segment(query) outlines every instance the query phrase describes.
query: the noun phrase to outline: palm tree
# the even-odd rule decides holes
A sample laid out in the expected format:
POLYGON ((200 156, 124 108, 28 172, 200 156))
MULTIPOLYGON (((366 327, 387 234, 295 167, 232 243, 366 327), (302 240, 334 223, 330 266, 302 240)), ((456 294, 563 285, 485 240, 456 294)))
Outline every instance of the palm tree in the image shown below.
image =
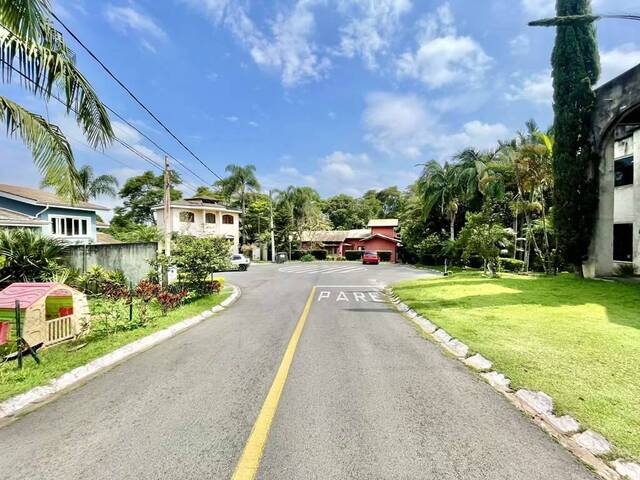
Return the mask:
POLYGON ((285 209, 289 213, 290 219, 290 223, 299 240, 303 231, 307 230, 307 227, 318 218, 321 213, 320 205, 320 197, 317 191, 310 187, 303 187, 289 186, 286 190, 280 191, 276 191, 276 198, 275 200, 277 207, 285 209))
POLYGON ((422 199, 424 216, 429 216, 434 208, 439 208, 442 214, 448 217, 450 228, 450 239, 455 241, 455 224, 457 215, 464 197, 467 191, 466 187, 461 180, 460 169, 455 165, 446 162, 442 166, 438 161, 433 160, 424 165, 424 169, 421 176, 418 181, 418 188, 419 194, 422 199))
MULTIPOLYGON (((234 164, 230 164, 224 169, 229 175, 225 178, 216 182, 216 186, 220 187, 225 197, 230 200, 235 196, 239 197, 243 219, 246 212, 246 193, 260 191, 260 185, 256 175, 256 167, 252 163, 244 167, 234 164)), ((243 223, 241 232, 243 245, 246 235, 244 225, 243 223)))
POLYGON ((94 176, 93 168, 89 165, 85 165, 78 170, 78 190, 73 198, 70 198, 70 192, 66 191, 66 185, 58 183, 59 178, 57 175, 47 176, 41 181, 41 188, 51 187, 55 189, 56 194, 64 198, 77 201, 87 202, 100 196, 105 195, 114 198, 117 196, 118 180, 112 175, 101 175, 97 177, 94 176))
MULTIPOLYGON (((53 97, 59 99, 65 106, 67 113, 72 112, 90 145, 95 148, 103 148, 109 145, 114 135, 106 109, 89 83, 76 66, 74 53, 68 48, 61 33, 55 29, 51 20, 50 0, 0 0, 0 70, 2 81, 10 84, 14 75, 18 76, 21 84, 29 91, 47 101, 53 97)), ((65 190, 74 195, 79 192, 79 180, 71 147, 61 130, 41 116, 30 111, 5 96, 0 95, 0 120, 4 125, 8 136, 20 137, 31 151, 36 166, 44 176, 57 177, 57 184, 66 184, 65 190)))

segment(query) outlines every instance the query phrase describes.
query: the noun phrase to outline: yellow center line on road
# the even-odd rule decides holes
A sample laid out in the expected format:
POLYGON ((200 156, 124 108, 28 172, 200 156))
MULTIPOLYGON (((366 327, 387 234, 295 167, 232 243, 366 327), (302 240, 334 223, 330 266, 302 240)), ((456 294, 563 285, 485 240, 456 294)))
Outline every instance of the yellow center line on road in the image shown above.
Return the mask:
POLYGON ((276 412, 295 352, 315 296, 316 287, 313 287, 310 293, 304 309, 297 323, 273 382, 251 432, 231 480, 253 480, 256 475, 264 450, 274 416, 276 412))

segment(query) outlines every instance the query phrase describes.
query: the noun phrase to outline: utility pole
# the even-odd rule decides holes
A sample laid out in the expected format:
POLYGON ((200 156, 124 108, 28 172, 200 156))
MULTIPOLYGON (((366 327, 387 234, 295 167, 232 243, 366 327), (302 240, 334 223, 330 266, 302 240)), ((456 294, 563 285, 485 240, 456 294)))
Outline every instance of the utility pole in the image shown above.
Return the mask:
POLYGON ((165 248, 164 252, 167 257, 169 257, 171 253, 171 233, 172 229, 171 206, 171 173, 169 167, 169 161, 168 156, 165 156, 164 181, 164 238, 165 248))
POLYGON ((270 205, 270 217, 271 239, 271 246, 272 258, 272 262, 276 262, 275 244, 274 223, 273 203, 272 194, 271 190, 269 191, 270 205))

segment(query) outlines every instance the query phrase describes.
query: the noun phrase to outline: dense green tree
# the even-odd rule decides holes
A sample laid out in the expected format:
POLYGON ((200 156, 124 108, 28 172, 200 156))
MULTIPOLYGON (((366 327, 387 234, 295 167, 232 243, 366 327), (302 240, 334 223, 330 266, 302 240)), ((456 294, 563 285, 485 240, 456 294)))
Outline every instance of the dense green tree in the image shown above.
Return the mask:
POLYGON ((398 218, 400 215, 404 207, 404 196, 397 186, 393 186, 381 190, 375 193, 376 198, 380 204, 380 210, 376 216, 382 218, 398 218))
MULTIPOLYGON (((152 207, 162 203, 164 195, 164 178, 162 174, 156 175, 151 171, 148 171, 139 176, 129 178, 125 183, 119 193, 120 196, 123 200, 123 206, 115 208, 115 214, 112 220, 111 225, 116 228, 125 229, 136 224, 142 224, 151 225, 155 224, 153 216, 152 207)), ((172 177, 171 200, 177 200, 182 198, 182 192, 174 187, 182 183, 181 179, 178 173, 172 171, 172 177)))
POLYGON ((50 173, 46 175, 41 182, 41 187, 45 188, 50 187, 54 189, 56 194, 71 201, 78 201, 87 202, 103 195, 115 198, 117 194, 118 180, 112 175, 102 175, 95 177, 92 166, 86 165, 78 169, 78 185, 76 194, 70 197, 65 184, 59 184, 60 176, 50 173))
MULTIPOLYGON (((595 95, 593 88, 599 79, 600 68, 596 34, 594 25, 585 23, 557 27, 556 41, 552 57, 554 94, 554 131, 556 143, 553 156, 553 168, 555 180, 554 195, 557 237, 560 250, 566 261, 574 265, 577 275, 582 273, 581 265, 587 254, 592 232, 597 201, 597 156, 594 151, 591 138, 595 95)), ((591 0, 557 0, 557 16, 591 15, 591 0)))
POLYGON ((265 239, 265 234, 271 233, 270 224, 271 201, 268 195, 259 193, 252 193, 247 196, 247 203, 246 212, 242 223, 245 225, 247 243, 262 243, 265 239))
POLYGON ((225 201, 224 195, 221 191, 212 189, 211 187, 205 186, 198 186, 194 195, 196 197, 207 197, 221 203, 225 201))
MULTIPOLYGON (((256 166, 251 164, 244 166, 230 164, 224 169, 228 173, 227 177, 215 183, 218 186, 228 202, 236 199, 240 205, 242 213, 242 218, 244 218, 246 211, 246 206, 247 194, 251 192, 255 192, 260 190, 260 185, 256 175, 256 166)), ((246 243, 246 231, 244 221, 241 225, 241 230, 242 244, 246 243)))
POLYGON ((322 210, 331 222, 334 228, 338 230, 347 230, 361 228, 366 225, 365 221, 362 217, 362 200, 354 198, 345 194, 340 194, 327 199, 322 202, 322 210))
MULTIPOLYGON (((73 112, 76 120, 90 145, 95 148, 107 147, 114 136, 106 109, 89 83, 76 66, 75 55, 65 43, 63 35, 55 29, 51 19, 51 5, 49 0, 0 0, 0 56, 3 61, 0 65, 0 82, 12 83, 15 75, 27 90, 49 101, 54 95, 61 97, 68 113, 73 112)), ((0 95, 0 122, 4 125, 7 135, 19 137, 31 151, 36 166, 41 173, 52 179, 56 176, 56 184, 68 199, 79 200, 81 192, 73 154, 70 144, 58 126, 51 124, 45 119, 6 97, 0 95)))
POLYGON ((277 191, 275 200, 278 210, 278 224, 286 229, 278 235, 285 238, 283 244, 288 245, 289 240, 289 236, 294 237, 295 242, 299 243, 303 231, 320 229, 318 227, 330 228, 331 224, 326 219, 321 209, 321 201, 320 196, 317 191, 310 187, 302 187, 290 186, 285 190, 281 191, 277 191))

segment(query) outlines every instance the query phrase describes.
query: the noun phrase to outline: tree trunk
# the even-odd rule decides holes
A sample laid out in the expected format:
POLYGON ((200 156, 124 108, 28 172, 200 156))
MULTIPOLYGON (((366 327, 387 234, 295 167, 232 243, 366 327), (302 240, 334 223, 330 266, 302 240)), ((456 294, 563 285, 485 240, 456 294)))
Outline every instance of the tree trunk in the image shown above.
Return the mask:
POLYGON ((451 241, 455 241, 455 215, 451 215, 450 218, 450 239, 451 241))

